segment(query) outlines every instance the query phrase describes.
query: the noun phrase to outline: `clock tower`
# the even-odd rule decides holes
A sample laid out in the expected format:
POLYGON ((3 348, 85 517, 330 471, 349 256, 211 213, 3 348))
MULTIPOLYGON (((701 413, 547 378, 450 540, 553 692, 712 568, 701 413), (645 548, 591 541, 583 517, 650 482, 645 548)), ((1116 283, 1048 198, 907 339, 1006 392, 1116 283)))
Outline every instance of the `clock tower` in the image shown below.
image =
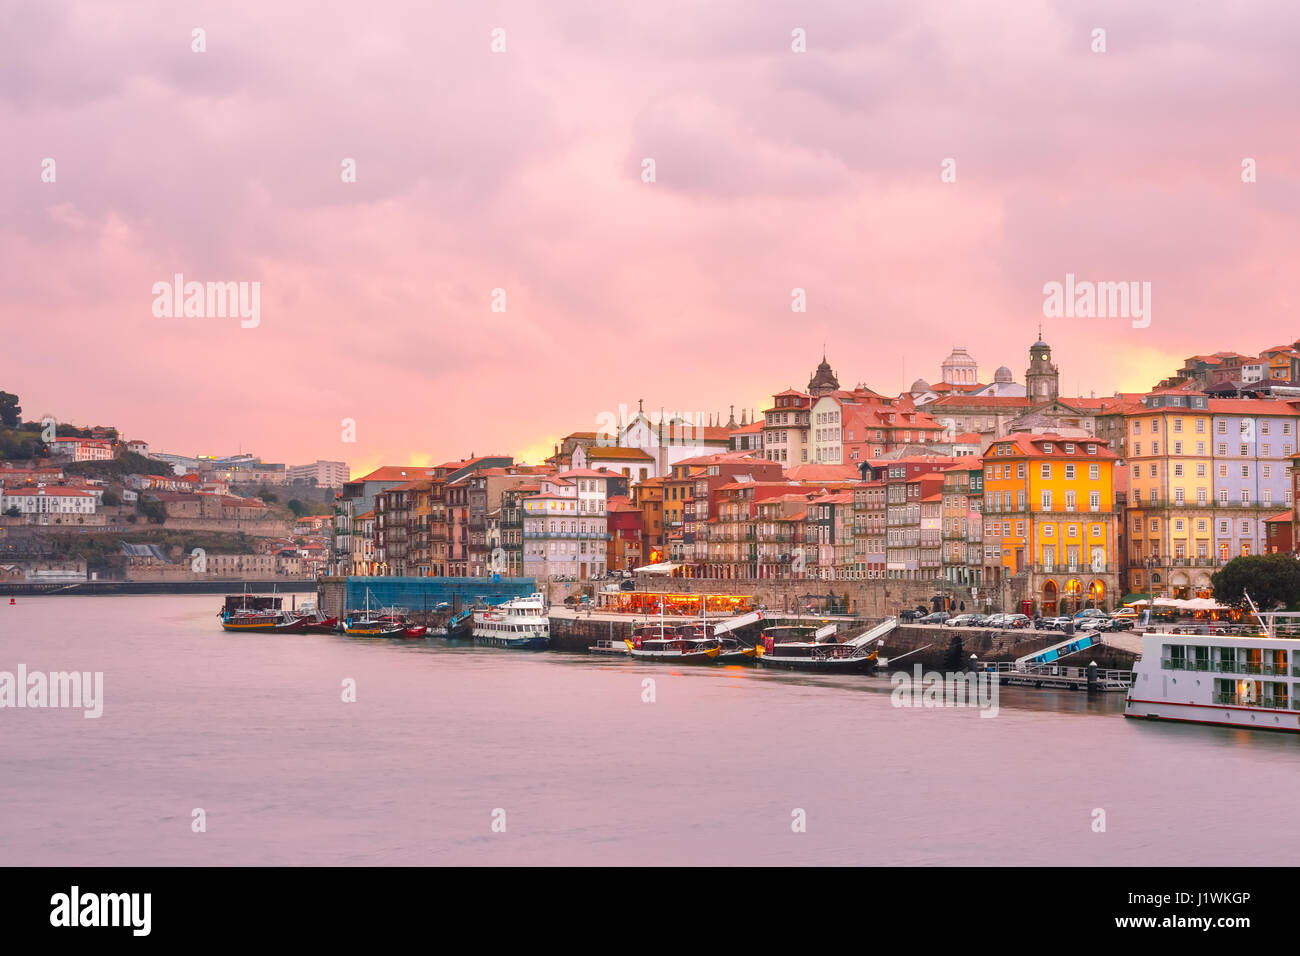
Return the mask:
POLYGON ((1051 361, 1051 348, 1042 340, 1040 327, 1040 337, 1030 348, 1030 364, 1026 374, 1026 391, 1031 404, 1040 404, 1057 400, 1059 393, 1059 373, 1057 368, 1051 361))

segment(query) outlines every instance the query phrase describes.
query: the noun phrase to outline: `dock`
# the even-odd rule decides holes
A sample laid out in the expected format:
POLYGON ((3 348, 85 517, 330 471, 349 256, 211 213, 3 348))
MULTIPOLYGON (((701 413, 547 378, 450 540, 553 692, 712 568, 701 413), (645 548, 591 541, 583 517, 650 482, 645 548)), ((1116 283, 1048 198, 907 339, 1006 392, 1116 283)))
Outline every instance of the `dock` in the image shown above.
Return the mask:
POLYGON ((1134 675, 1132 670, 1102 669, 1092 667, 1036 664, 1020 665, 1016 662, 977 662, 974 669, 996 675, 1000 685, 1077 690, 1096 692, 1127 692, 1132 686, 1134 675))

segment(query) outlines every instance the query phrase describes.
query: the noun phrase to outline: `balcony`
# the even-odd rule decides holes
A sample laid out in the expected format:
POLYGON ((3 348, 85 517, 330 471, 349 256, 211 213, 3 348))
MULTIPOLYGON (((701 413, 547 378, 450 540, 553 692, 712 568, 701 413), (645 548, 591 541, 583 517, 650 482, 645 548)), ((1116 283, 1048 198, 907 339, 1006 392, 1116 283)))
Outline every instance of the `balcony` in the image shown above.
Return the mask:
POLYGON ((1234 693, 1222 693, 1213 695, 1216 704, 1232 706, 1268 709, 1288 709, 1300 705, 1300 699, 1290 704, 1287 696, 1272 697, 1268 696, 1262 696, 1256 699, 1241 696, 1234 693))

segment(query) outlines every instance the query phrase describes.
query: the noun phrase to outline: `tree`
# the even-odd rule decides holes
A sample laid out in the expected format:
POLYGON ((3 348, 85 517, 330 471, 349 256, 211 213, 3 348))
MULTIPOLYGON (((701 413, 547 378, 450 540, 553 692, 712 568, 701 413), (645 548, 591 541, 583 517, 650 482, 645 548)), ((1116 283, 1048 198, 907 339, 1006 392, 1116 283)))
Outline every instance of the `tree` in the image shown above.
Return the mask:
POLYGON ((943 667, 944 671, 950 673, 963 671, 965 665, 964 646, 961 636, 953 635, 944 656, 943 667))
POLYGON ((12 505, 4 511, 4 514, 9 517, 19 517, 21 513, 17 505, 12 505))
POLYGON ((307 510, 305 505, 299 500, 295 498, 289 501, 287 506, 292 513, 294 514, 295 518, 302 517, 305 511, 307 510))
POLYGON ((121 497, 115 492, 111 490, 106 490, 103 495, 103 504, 106 506, 119 506, 121 503, 121 497))
POLYGON ((22 408, 18 403, 18 396, 9 392, 0 391, 0 424, 10 428, 17 428, 21 421, 22 408))
POLYGON ((1300 600, 1300 562, 1294 556, 1283 554, 1267 554, 1238 557, 1230 561, 1211 577, 1214 599, 1221 604, 1239 607, 1244 607, 1246 591, 1261 610, 1271 610, 1280 605, 1291 606, 1300 600))

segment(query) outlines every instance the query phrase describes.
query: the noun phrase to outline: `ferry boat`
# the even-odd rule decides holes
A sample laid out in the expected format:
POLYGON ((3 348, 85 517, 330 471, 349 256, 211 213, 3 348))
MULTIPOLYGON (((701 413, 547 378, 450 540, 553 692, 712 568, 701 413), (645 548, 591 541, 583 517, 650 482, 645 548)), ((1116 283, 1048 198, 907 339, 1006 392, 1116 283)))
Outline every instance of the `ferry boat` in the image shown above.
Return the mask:
POLYGON ((762 666, 835 673, 874 673, 877 661, 877 651, 867 651, 865 646, 853 643, 841 643, 830 640, 816 640, 816 628, 805 626, 774 626, 763 630, 757 658, 762 666))
POLYGON ((653 661, 664 661, 678 663, 712 663, 718 659, 722 648, 721 642, 707 633, 700 633, 694 624, 674 625, 659 623, 640 625, 634 628, 633 636, 625 641, 630 655, 635 659, 653 661))
POLYGON ((1142 651, 1134 670, 1134 681, 1125 702, 1124 717, 1215 725, 1250 729, 1300 732, 1300 701, 1291 680, 1300 677, 1300 636, 1279 637, 1272 621, 1280 617, 1297 618, 1300 614, 1261 614, 1251 605, 1261 626, 1259 633, 1242 635, 1169 633, 1144 633, 1142 651))
POLYGON ((473 616, 472 636, 474 643, 478 645, 516 649, 546 649, 550 644, 549 625, 545 597, 538 591, 530 595, 509 600, 493 608, 474 610, 473 616))

